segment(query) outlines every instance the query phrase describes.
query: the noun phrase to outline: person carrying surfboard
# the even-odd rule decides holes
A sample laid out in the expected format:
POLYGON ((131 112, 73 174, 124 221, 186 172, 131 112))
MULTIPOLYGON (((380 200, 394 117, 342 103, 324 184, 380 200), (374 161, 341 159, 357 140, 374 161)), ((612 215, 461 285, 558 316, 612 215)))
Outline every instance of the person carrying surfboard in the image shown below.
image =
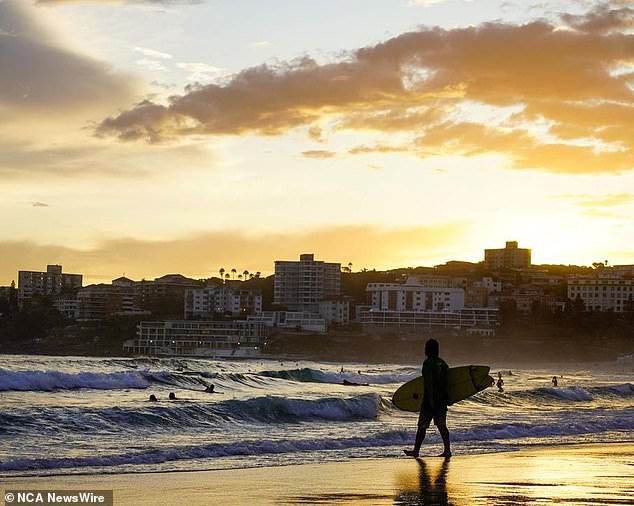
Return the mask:
POLYGON ((413 450, 403 450, 407 456, 418 457, 420 449, 432 419, 441 434, 444 446, 444 452, 439 456, 446 457, 451 456, 449 432, 446 423, 446 418, 448 402, 447 389, 447 381, 448 365, 439 356, 439 343, 434 339, 429 339, 425 345, 425 354, 427 358, 424 362, 422 368, 422 373, 424 380, 423 399, 420 412, 417 431, 413 450))

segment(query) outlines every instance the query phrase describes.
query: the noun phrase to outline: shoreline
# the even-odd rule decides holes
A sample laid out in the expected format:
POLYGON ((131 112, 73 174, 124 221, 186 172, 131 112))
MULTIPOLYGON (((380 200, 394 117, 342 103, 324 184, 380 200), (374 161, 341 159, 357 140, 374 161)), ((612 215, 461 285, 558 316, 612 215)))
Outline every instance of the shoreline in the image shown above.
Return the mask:
POLYGON ((222 470, 72 475, 3 477, 0 491, 20 489, 75 489, 114 490, 115 505, 181 504, 184 499, 189 504, 378 504, 532 504, 536 502, 580 502, 586 504, 629 504, 634 493, 634 442, 616 443, 577 443, 523 448, 515 451, 478 454, 456 455, 448 459, 425 457, 418 459, 389 457, 384 459, 356 458, 347 461, 222 470))

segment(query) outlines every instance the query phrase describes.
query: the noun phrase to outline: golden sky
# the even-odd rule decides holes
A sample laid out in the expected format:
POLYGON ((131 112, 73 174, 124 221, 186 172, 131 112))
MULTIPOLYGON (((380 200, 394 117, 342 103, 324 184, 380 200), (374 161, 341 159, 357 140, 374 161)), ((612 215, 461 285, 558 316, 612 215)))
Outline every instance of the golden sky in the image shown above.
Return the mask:
POLYGON ((502 247, 507 239, 533 249, 534 263, 588 264, 607 259, 613 264, 634 263, 634 154, 634 7, 631 1, 592 2, 581 0, 531 3, 487 0, 386 1, 339 1, 277 0, 264 4, 245 1, 160 1, 0 0, 0 226, 0 284, 9 284, 19 270, 44 270, 47 263, 62 263, 66 272, 84 273, 86 282, 108 281, 122 274, 137 279, 176 272, 195 277, 215 275, 220 267, 271 273, 275 259, 295 259, 302 252, 314 252, 318 258, 369 268, 433 265, 450 260, 481 261, 484 248, 502 247))

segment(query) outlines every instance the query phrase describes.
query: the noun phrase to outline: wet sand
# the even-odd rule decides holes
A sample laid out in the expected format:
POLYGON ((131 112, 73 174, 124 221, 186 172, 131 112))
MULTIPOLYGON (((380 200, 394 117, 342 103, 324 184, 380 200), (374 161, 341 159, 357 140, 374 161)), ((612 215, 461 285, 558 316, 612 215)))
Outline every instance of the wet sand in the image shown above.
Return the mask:
MULTIPOLYGON (((634 504, 634 442, 627 443, 542 446, 513 452, 476 455, 458 455, 446 460, 438 457, 369 459, 352 459, 344 462, 233 470, 136 474, 6 478, 0 478, 0 490, 23 489, 114 489, 115 505, 250 505, 255 504, 388 505, 509 505, 562 503, 581 505, 634 504)), ((394 447, 394 456, 400 451, 394 447)))

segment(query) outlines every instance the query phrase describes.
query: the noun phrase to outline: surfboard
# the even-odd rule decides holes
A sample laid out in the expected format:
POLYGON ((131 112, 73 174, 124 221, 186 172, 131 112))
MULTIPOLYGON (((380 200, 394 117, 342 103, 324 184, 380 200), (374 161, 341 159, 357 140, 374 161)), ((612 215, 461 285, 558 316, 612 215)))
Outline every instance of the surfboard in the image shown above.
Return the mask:
MULTIPOLYGON (((490 369, 488 366, 471 365, 469 366, 453 367, 448 369, 448 396, 450 405, 465 399, 489 387, 494 383, 494 379, 488 374, 490 369)), ((420 411, 423 398, 424 381, 422 375, 406 383, 397 389, 392 398, 393 405, 402 410, 416 412, 420 411)))

